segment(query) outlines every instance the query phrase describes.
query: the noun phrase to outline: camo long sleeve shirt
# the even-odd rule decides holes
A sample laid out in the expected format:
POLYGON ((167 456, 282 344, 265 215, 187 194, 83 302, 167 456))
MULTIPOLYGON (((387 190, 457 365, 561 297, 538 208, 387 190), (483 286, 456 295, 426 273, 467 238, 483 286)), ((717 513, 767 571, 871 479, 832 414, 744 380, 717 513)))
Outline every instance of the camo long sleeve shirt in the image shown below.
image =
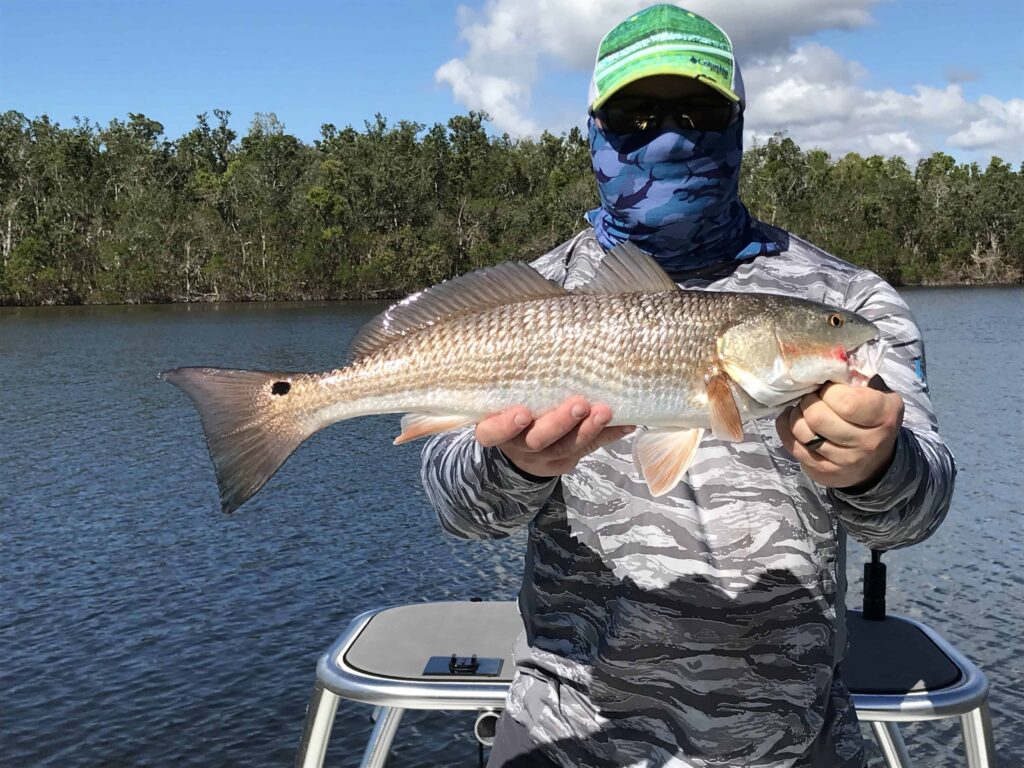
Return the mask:
MULTIPOLYGON (((686 477, 670 494, 653 500, 632 462, 630 436, 586 456, 570 474, 539 483, 519 475, 498 450, 481 448, 471 430, 442 434, 425 445, 422 471, 425 488, 445 530, 462 538, 503 537, 526 525, 529 535, 519 602, 525 630, 516 647, 517 669, 507 701, 508 714, 527 729, 544 754, 563 766, 755 766, 761 768, 861 766, 863 751, 857 718, 837 669, 845 645, 842 528, 869 547, 889 549, 910 545, 929 536, 944 518, 952 492, 955 462, 937 431, 925 381, 924 350, 918 329, 904 301, 881 279, 777 229, 783 252, 732 265, 722 275, 675 276, 681 287, 788 294, 852 310, 877 324, 890 347, 879 374, 905 400, 906 410, 892 465, 874 488, 852 496, 812 482, 782 446, 771 417, 746 423, 743 442, 720 442, 707 433, 686 477)), ((534 263, 539 272, 571 289, 590 280, 604 253, 589 229, 534 263)))

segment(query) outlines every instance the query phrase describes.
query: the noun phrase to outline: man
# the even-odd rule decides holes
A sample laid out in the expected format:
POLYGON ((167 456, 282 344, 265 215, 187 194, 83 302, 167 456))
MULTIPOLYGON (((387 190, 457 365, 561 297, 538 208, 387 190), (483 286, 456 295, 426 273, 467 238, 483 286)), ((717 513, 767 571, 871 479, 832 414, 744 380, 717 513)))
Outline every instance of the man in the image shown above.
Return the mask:
POLYGON ((890 549, 923 540, 942 521, 953 489, 954 461, 938 435, 924 379, 921 336, 903 301, 882 279, 750 217, 737 197, 745 94, 728 37, 709 21, 673 6, 659 5, 634 15, 608 33, 599 47, 591 96, 590 144, 602 206, 588 215, 592 226, 534 263, 539 272, 571 289, 589 281, 607 249, 628 240, 650 252, 682 288, 790 294, 854 310, 877 324, 889 348, 875 389, 829 384, 777 418, 747 422, 743 442, 727 443, 706 436, 687 475, 668 495, 653 500, 632 465, 629 428, 609 427, 609 407, 576 396, 546 415, 513 408, 485 419, 472 430, 436 436, 424 449, 423 483, 445 529, 463 538, 501 537, 527 526, 528 545, 520 604, 525 630, 516 647, 517 669, 492 755, 491 765, 628 766, 861 766, 864 760, 859 727, 838 667, 844 651, 844 530, 871 547, 890 549))

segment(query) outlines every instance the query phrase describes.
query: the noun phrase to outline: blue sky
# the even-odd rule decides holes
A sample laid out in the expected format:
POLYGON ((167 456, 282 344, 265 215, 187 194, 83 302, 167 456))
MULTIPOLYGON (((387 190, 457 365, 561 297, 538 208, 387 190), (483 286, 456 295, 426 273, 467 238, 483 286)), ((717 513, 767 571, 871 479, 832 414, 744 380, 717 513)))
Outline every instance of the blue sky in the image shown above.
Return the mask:
MULTIPOLYGON (((390 120, 408 119, 430 124, 475 107, 494 113, 494 130, 528 134, 544 128, 558 132, 582 121, 593 50, 602 32, 643 3, 616 0, 558 4, 555 12, 539 0, 496 0, 462 3, 447 0, 267 1, 45 0, 0 0, 0 107, 69 123, 76 114, 101 123, 138 111, 163 123, 168 137, 177 137, 194 125, 195 114, 218 107, 231 110, 234 128, 242 133, 255 112, 275 112, 288 131, 310 142, 324 122, 359 125, 379 111, 390 120)), ((1018 163, 1024 156, 1024 55, 1021 50, 1024 4, 1018 0, 964 3, 941 0, 717 0, 695 0, 687 6, 720 22, 733 37, 749 84, 748 142, 782 128, 804 145, 816 144, 837 153, 849 150, 916 156, 941 148, 967 160, 997 153, 1018 163)))
POLYGON ((218 107, 230 109, 240 128, 257 112, 276 112, 289 131, 308 141, 317 136, 321 122, 359 125, 378 111, 393 119, 444 120, 459 110, 448 90, 434 82, 433 70, 457 53, 459 45, 454 3, 436 2, 418 2, 217 2, 134 0, 0 0, 0 105, 33 116, 45 113, 63 122, 78 114, 101 122, 138 111, 162 122, 170 136, 179 135, 194 125, 195 114, 218 107))
POLYGON ((978 78, 965 84, 966 95, 975 98, 987 92, 1003 98, 1024 96, 1024 3, 1019 0, 979 0, 975 2, 955 2, 951 0, 906 0, 879 4, 873 13, 874 24, 852 33, 828 31, 818 34, 817 40, 862 63, 871 71, 873 87, 907 89, 918 83, 939 86, 952 74, 972 74, 978 78))

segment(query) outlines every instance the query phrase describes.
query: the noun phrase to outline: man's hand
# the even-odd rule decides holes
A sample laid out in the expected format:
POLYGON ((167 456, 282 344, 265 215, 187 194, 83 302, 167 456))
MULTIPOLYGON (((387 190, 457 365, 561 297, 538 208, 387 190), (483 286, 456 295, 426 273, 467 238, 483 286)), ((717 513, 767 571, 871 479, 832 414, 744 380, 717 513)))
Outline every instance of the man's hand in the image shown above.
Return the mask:
POLYGON ((900 395, 889 390, 880 377, 875 376, 867 387, 854 387, 831 383, 825 385, 816 393, 805 395, 798 405, 786 409, 776 420, 777 430, 784 446, 802 465, 809 477, 826 487, 843 488, 865 485, 879 479, 890 466, 904 413, 904 404, 900 395))
POLYGON ((610 407, 599 404, 591 405, 583 397, 571 397, 555 409, 537 418, 525 407, 517 406, 487 417, 476 425, 476 438, 484 447, 497 447, 520 470, 537 477, 554 477, 570 472, 582 457, 632 432, 635 427, 629 426, 606 427, 612 418, 610 407))

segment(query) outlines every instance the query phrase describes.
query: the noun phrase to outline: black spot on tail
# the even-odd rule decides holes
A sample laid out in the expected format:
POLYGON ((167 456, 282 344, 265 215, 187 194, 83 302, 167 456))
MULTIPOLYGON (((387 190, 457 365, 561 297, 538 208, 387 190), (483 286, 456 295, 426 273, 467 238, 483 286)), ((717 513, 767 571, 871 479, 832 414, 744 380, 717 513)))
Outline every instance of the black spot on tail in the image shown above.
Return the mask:
POLYGON ((267 404, 267 391, 284 394, 290 392, 293 380, 300 380, 302 373, 282 371, 252 371, 206 368, 178 368, 163 373, 164 379, 182 389, 198 408, 220 488, 221 505, 224 512, 232 512, 257 492, 280 467, 298 446, 319 428, 317 421, 303 418, 301 404, 267 404))

